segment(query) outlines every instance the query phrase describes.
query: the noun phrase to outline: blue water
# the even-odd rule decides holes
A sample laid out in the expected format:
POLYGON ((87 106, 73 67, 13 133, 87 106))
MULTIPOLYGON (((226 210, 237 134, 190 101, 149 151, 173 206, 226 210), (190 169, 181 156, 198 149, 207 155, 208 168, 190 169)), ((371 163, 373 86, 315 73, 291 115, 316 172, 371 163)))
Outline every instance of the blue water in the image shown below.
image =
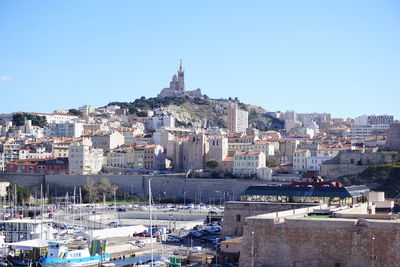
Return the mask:
MULTIPOLYGON (((151 255, 143 255, 143 256, 128 258, 123 259, 119 260, 114 260, 110 262, 117 264, 115 265, 117 266, 122 266, 132 264, 136 264, 141 262, 144 263, 147 261, 151 260, 151 255)), ((157 261, 161 259, 161 256, 159 255, 154 255, 154 260, 157 261)))

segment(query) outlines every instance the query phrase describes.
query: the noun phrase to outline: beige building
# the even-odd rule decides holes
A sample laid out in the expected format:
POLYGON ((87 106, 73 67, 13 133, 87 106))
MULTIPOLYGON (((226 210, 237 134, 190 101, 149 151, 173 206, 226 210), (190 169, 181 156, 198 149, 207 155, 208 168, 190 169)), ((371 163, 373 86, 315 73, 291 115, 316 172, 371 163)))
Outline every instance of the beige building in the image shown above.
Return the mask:
POLYGON ((124 144, 124 136, 120 132, 114 131, 112 133, 106 134, 97 134, 90 137, 91 140, 93 144, 93 147, 103 149, 103 151, 109 151, 120 146, 124 144))
POLYGON ((188 142, 183 142, 183 158, 182 156, 183 168, 185 170, 202 170, 205 165, 205 156, 208 152, 209 149, 206 134, 202 133, 188 134, 188 142))
POLYGON ((107 153, 107 166, 116 167, 126 168, 127 166, 127 154, 126 150, 119 150, 117 151, 112 151, 107 153))
POLYGON ((84 175, 97 174, 101 170, 103 163, 103 149, 93 148, 92 143, 89 138, 85 138, 81 141, 77 142, 71 144, 69 148, 69 158, 68 156, 69 164, 69 174, 84 175))
POLYGON ((208 138, 208 152, 206 155, 206 162, 213 160, 217 161, 220 165, 225 158, 227 157, 228 153, 228 140, 225 136, 219 135, 209 135, 208 138))
POLYGON ((71 143, 72 142, 53 142, 52 147, 52 157, 55 158, 67 158, 69 155, 69 147, 71 143))
POLYGON ((228 151, 249 151, 264 152, 265 156, 267 157, 274 156, 275 152, 275 146, 267 141, 263 140, 259 140, 254 143, 229 143, 228 146, 228 151))
POLYGON ((160 170, 165 169, 165 159, 164 150, 162 146, 160 145, 146 145, 144 148, 144 168, 150 170, 160 170))
POLYGON ((132 168, 139 169, 143 169, 144 167, 144 147, 146 146, 142 145, 139 145, 134 147, 126 149, 126 161, 127 167, 132 168))
POLYGON ((266 167, 266 158, 264 152, 260 152, 248 151, 244 152, 236 151, 234 157, 233 170, 233 174, 242 177, 248 177, 257 176, 257 169, 261 167, 266 167))
POLYGON ((246 110, 240 109, 238 108, 237 104, 233 104, 232 106, 228 108, 227 117, 227 121, 228 131, 231 133, 246 133, 246 131, 248 127, 248 113, 246 110))
POLYGON ((297 148, 300 143, 300 140, 296 139, 292 139, 294 140, 280 140, 279 145, 279 153, 281 160, 282 163, 285 164, 292 163, 293 161, 293 155, 297 148))
POLYGON ((400 256, 397 252, 400 248, 399 236, 400 230, 400 221, 397 215, 385 214, 374 214, 374 209, 366 203, 335 211, 324 206, 269 213, 246 218, 244 226, 243 240, 240 253, 240 266, 246 267, 255 266, 340 266, 344 267, 383 266, 397 266, 400 260, 400 256))

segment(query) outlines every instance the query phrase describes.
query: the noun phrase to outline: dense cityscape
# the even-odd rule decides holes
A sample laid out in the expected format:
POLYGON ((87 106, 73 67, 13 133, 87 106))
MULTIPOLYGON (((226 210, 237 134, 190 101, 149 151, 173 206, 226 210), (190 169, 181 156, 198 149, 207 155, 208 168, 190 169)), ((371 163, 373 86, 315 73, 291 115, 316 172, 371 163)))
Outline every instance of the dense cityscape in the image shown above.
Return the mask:
MULTIPOLYGON (((388 266, 395 264, 388 251, 378 247, 368 252, 368 246, 384 242, 398 243, 396 237, 400 223, 397 218, 400 185, 397 180, 400 157, 400 123, 391 115, 362 115, 355 118, 334 118, 328 113, 298 113, 294 111, 267 111, 260 107, 241 103, 237 98, 211 99, 198 89, 190 91, 185 88, 185 72, 182 60, 168 87, 161 90, 157 97, 147 99, 143 97, 132 102, 115 102, 103 107, 95 108, 89 105, 49 113, 19 112, 1 114, 0 166, 2 182, 4 243, 14 250, 39 249, 38 254, 29 260, 29 265, 37 261, 44 266, 51 260, 37 257, 46 246, 56 251, 66 236, 71 249, 84 240, 107 240, 106 258, 100 258, 100 262, 134 257, 136 263, 144 264, 140 256, 156 252, 158 262, 152 254, 149 265, 200 264, 254 266, 284 265, 307 266, 312 262, 327 266, 366 266, 372 261, 388 266), (164 263, 159 256, 167 252, 173 257, 164 263), (23 208, 26 203, 41 203, 45 206, 23 208), (156 217, 149 228, 148 216, 151 210, 156 217), (211 110, 216 116, 204 116, 211 110)), ((17 264, 14 257, 10 264, 17 264)), ((126 261, 118 265, 130 265, 126 261)))
POLYGON ((0 8, 0 266, 83 267, 89 266, 110 267, 321 267, 400 266, 400 103, 400 6, 398 1, 351 0, 347 1, 178 1, 23 0, 1 0, 0 8))

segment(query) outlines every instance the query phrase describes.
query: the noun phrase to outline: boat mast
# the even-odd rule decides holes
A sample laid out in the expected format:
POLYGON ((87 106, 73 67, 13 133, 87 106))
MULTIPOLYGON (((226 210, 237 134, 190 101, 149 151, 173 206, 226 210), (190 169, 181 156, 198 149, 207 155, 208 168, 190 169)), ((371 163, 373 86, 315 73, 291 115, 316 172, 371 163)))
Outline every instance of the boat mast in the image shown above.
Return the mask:
POLYGON ((151 266, 153 266, 154 259, 153 244, 153 235, 152 218, 152 197, 151 184, 151 180, 150 178, 148 182, 149 192, 149 208, 150 226, 150 236, 151 254, 151 266))
POLYGON ((44 218, 44 201, 43 190, 43 186, 41 183, 41 207, 42 205, 41 210, 41 237, 39 237, 43 240, 44 239, 43 236, 43 232, 44 228, 43 230, 44 218))
POLYGON ((81 231, 83 231, 82 213, 82 196, 81 187, 79 187, 79 198, 80 196, 79 205, 80 203, 79 207, 80 225, 81 231))

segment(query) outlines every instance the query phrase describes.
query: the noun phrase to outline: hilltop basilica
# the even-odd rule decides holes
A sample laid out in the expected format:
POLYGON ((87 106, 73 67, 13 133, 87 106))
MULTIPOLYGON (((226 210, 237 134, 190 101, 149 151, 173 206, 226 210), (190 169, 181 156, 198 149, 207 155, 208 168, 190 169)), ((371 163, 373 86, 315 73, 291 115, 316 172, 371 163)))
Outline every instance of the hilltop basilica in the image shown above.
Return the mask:
POLYGON ((190 91, 185 91, 184 73, 183 64, 182 60, 180 60, 180 65, 177 74, 174 74, 170 83, 170 84, 169 88, 165 88, 159 93, 157 97, 182 97, 186 96, 193 97, 202 97, 202 94, 200 89, 198 89, 190 91))

